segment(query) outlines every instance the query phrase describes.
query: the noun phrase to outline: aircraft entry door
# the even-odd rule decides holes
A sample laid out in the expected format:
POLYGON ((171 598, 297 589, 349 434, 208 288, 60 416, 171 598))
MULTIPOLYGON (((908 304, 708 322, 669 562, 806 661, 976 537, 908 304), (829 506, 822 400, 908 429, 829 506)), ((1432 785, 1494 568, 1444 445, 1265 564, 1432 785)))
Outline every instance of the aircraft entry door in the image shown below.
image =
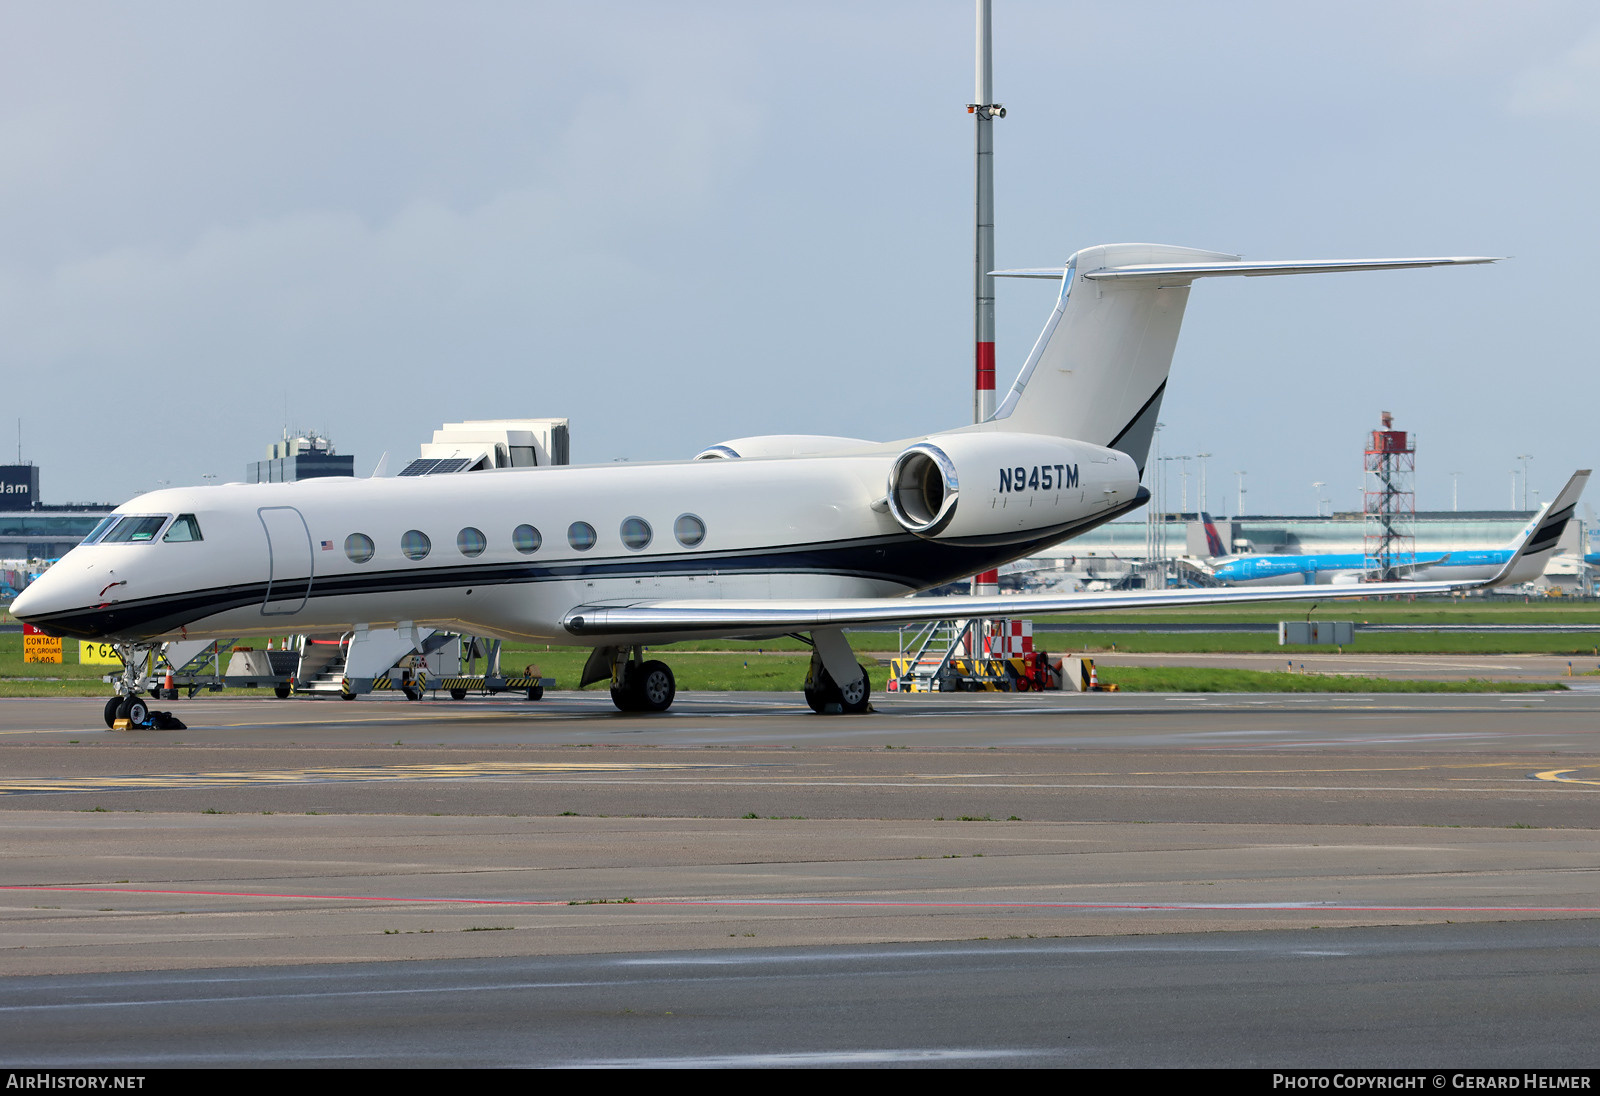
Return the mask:
POLYGON ((266 533, 269 561, 268 584, 261 611, 263 615, 294 615, 302 609, 308 597, 313 578, 313 552, 309 530, 301 513, 293 507, 262 507, 257 512, 266 533))

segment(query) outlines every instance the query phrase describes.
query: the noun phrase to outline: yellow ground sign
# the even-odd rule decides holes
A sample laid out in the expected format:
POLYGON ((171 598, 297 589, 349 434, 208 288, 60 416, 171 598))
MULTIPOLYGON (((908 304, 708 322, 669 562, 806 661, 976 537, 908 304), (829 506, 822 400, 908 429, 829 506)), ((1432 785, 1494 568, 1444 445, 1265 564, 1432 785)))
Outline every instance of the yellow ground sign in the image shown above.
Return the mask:
POLYGON ((24 663, 59 663, 63 662, 62 653, 62 643, 61 638, 30 634, 24 634, 24 663))
POLYGON ((122 664, 120 659, 112 645, 107 643, 90 641, 79 641, 79 658, 80 664, 91 665, 105 665, 118 666, 122 664))

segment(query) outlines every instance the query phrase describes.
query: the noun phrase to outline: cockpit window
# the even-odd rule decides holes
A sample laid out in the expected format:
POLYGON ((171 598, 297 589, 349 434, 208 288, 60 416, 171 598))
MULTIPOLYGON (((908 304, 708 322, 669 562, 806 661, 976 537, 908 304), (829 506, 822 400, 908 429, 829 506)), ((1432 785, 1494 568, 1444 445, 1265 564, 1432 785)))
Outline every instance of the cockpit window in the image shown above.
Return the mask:
POLYGON ((124 517, 102 537, 101 543, 146 543, 153 540, 168 520, 168 515, 148 516, 129 515, 124 517))
POLYGON ((80 544, 91 545, 98 542, 112 526, 121 520, 121 515, 111 515, 99 522, 80 544))
POLYGON ((203 539, 196 517, 191 514, 180 514, 173 522, 162 539, 166 542, 186 542, 199 541, 203 539))

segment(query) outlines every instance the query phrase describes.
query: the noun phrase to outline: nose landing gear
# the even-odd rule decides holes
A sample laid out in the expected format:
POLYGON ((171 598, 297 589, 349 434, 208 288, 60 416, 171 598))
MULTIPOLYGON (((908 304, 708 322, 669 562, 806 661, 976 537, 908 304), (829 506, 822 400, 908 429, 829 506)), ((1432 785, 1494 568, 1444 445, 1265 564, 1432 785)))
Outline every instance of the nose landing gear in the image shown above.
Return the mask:
POLYGON ((152 712, 143 698, 139 696, 139 686, 157 645, 146 644, 116 644, 116 650, 124 665, 122 677, 117 686, 117 695, 107 700, 104 710, 104 720, 109 729, 135 729, 175 730, 185 729, 186 724, 168 712, 152 712))

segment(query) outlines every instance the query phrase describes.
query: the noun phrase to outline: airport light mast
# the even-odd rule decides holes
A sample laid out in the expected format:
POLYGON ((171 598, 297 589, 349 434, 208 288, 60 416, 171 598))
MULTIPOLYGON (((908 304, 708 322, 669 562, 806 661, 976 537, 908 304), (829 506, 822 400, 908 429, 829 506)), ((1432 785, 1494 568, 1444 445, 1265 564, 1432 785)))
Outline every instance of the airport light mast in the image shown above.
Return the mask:
MULTIPOLYGON (((973 415, 975 424, 991 418, 995 410, 995 298, 994 279, 989 273, 994 269, 993 120, 1006 114, 1003 107, 993 102, 991 12, 991 0, 976 0, 976 66, 975 101, 966 107, 975 120, 974 336, 975 340, 973 415)), ((998 570, 988 570, 973 577, 972 594, 990 597, 998 593, 998 570)))

